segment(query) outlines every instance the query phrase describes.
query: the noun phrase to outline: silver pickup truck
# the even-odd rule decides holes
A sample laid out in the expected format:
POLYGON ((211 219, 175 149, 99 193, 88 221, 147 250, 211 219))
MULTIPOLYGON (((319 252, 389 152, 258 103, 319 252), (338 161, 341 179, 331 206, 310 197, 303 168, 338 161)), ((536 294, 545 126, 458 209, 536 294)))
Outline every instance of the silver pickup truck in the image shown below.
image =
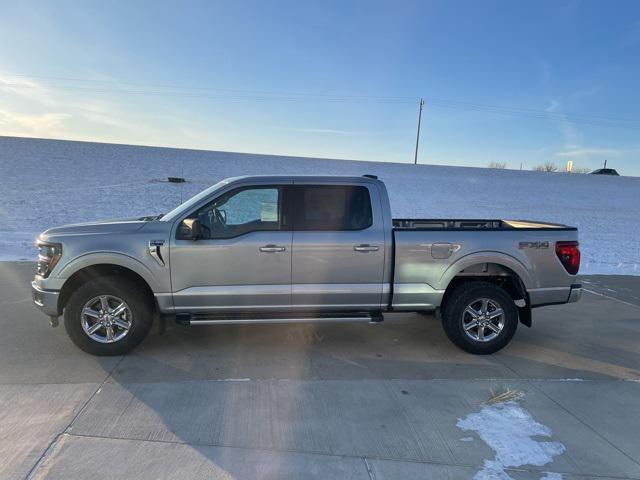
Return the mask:
POLYGON ((434 312, 442 321, 447 336, 462 349, 475 354, 495 353, 512 339, 519 322, 531 327, 531 307, 578 301, 582 287, 575 283, 580 261, 576 228, 556 224, 511 220, 393 219, 385 186, 373 175, 358 177, 267 176, 230 178, 214 185, 164 215, 127 220, 79 224, 49 229, 38 237, 39 255, 36 275, 32 284, 33 300, 55 327, 62 313, 67 334, 78 347, 97 356, 125 354, 142 341, 156 318, 162 323, 169 317, 183 325, 345 321, 382 322, 384 312, 434 312))

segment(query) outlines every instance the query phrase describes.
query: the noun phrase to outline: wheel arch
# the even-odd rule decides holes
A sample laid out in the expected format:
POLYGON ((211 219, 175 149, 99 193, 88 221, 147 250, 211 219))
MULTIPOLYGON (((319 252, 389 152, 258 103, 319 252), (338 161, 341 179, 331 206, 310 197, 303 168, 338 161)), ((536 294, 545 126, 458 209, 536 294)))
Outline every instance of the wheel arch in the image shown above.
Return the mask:
POLYGON ((518 259, 500 252, 486 251, 488 252, 480 252, 468 255, 461 258, 449 266, 442 275, 439 282, 442 289, 446 289, 454 278, 460 275, 461 272, 468 270, 475 266, 486 264, 495 265, 513 272, 522 282, 525 288, 531 288, 534 283, 529 272, 531 265, 525 265, 518 259))
POLYGON ((117 276, 127 278, 141 287, 145 293, 147 298, 153 305, 156 310, 157 308, 153 289, 145 277, 127 266, 124 266, 118 263, 95 263, 76 269, 66 280, 62 287, 58 300, 58 311, 63 312, 71 295, 81 285, 97 277, 112 276, 117 276))
POLYGON ((512 298, 518 309, 520 321, 527 326, 531 327, 531 310, 529 297, 527 291, 527 285, 531 284, 531 278, 524 265, 514 258, 503 254, 497 254, 493 252, 487 252, 487 254, 477 254, 467 256, 451 265, 443 275, 441 283, 444 287, 444 293, 440 308, 444 310, 452 292, 461 284, 476 281, 483 281, 493 283, 504 289, 512 298))
POLYGON ((65 264, 56 276, 62 278, 68 279, 77 272, 86 268, 104 264, 118 266, 133 272, 143 279, 150 288, 154 291, 160 291, 160 283, 148 266, 143 263, 139 260, 131 256, 122 253, 110 252, 95 252, 82 255, 65 264))

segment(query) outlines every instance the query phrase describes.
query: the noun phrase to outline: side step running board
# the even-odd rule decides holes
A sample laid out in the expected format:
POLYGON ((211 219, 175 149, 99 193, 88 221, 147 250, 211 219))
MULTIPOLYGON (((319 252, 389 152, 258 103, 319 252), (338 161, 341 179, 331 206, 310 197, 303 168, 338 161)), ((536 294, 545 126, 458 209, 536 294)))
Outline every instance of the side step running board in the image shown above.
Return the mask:
POLYGON ((358 322, 379 323, 383 321, 383 316, 381 312, 359 312, 337 313, 321 313, 307 314, 295 313, 287 314, 281 312, 273 315, 267 314, 246 313, 240 314, 222 314, 200 313, 177 313, 175 319, 178 324, 191 326, 200 325, 237 324, 259 324, 308 323, 333 322, 358 322))

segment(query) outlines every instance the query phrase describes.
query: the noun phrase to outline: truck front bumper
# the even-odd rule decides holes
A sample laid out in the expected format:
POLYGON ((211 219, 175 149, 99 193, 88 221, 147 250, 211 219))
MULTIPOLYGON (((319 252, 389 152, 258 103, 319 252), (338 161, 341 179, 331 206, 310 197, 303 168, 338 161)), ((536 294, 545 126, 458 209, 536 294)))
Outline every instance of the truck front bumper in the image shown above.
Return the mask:
POLYGON ((49 316, 57 318, 60 314, 58 310, 58 302, 60 291, 45 290, 38 286, 34 280, 31 284, 32 288, 32 296, 34 304, 44 313, 49 316))
POLYGON ((575 284, 571 285, 570 293, 568 298, 567 303, 571 303, 579 301, 582 295, 582 285, 580 284, 575 284))

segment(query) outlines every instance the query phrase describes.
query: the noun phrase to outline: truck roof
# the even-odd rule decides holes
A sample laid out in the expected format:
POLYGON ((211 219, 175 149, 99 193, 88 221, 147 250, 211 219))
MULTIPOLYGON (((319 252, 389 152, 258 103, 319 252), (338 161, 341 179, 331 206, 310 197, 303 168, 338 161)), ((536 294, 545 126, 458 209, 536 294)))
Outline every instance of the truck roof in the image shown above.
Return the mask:
POLYGON ((340 181, 357 183, 372 182, 380 182, 377 176, 373 175, 354 176, 332 175, 297 175, 299 174, 285 175, 270 174, 268 175, 250 175, 231 177, 224 180, 226 183, 231 183, 239 181, 262 181, 266 180, 271 181, 287 181, 292 180, 315 181, 323 182, 340 181))

